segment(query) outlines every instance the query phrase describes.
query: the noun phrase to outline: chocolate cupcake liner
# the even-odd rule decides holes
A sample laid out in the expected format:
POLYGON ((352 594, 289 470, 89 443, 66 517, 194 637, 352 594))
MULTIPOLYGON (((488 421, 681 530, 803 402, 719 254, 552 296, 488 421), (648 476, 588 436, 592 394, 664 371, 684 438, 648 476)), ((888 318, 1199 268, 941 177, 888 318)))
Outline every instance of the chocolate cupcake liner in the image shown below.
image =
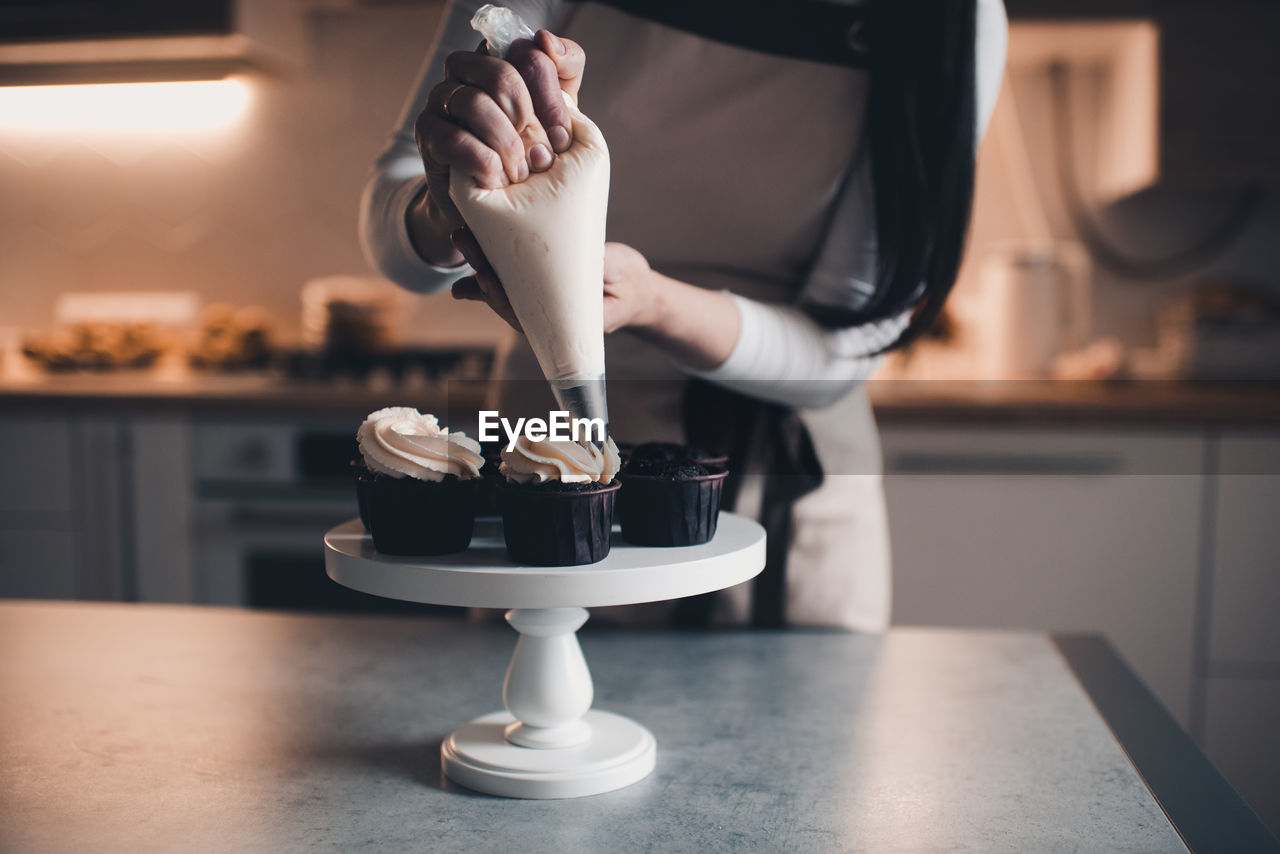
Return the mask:
POLYGON ((358 497, 363 493, 367 523, 376 550, 385 554, 408 556, 425 556, 447 554, 466 550, 472 539, 480 479, 460 479, 450 476, 438 482, 424 481, 409 477, 398 478, 372 473, 366 467, 357 478, 358 497))
POLYGON ((368 493, 373 474, 364 464, 362 460, 352 460, 351 465, 355 474, 358 510, 359 519, 367 531, 369 530, 368 507, 368 493))
POLYGON ((722 454, 722 455, 694 457, 695 461, 707 468, 710 472, 714 473, 727 472, 728 462, 728 454, 722 454))
POLYGON ((485 462, 480 471, 481 478, 477 510, 477 518, 495 518, 502 515, 498 505, 497 492, 499 487, 506 479, 499 471, 501 463, 501 443, 489 442, 481 442, 481 454, 485 462))
POLYGON ((541 566, 564 566, 597 563, 608 555, 619 484, 615 483, 590 490, 561 490, 553 485, 532 487, 503 483, 498 489, 498 499, 502 514, 505 539, 509 557, 518 564, 541 566))
POLYGON ((477 518, 495 518, 501 515, 497 493, 502 483, 505 478, 499 473, 497 465, 486 462, 481 472, 477 501, 477 518))
POLYGON ((674 547, 696 545, 708 542, 715 534, 727 470, 694 477, 678 479, 637 475, 622 475, 618 509, 623 539, 635 545, 664 547, 674 547))

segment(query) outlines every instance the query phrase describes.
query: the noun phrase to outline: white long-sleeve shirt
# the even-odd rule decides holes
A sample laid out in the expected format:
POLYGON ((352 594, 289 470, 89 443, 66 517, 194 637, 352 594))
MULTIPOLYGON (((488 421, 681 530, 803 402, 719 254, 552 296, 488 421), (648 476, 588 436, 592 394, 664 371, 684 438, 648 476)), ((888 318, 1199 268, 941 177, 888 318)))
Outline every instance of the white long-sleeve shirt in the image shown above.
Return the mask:
MULTIPOLYGON (((875 278, 876 246, 870 163, 862 133, 868 77, 862 70, 763 54, 713 42, 601 6, 545 0, 507 0, 533 28, 545 27, 582 43, 589 56, 580 105, 603 129, 614 159, 608 238, 633 245, 659 270, 678 279, 731 291, 739 314, 739 337, 728 359, 710 371, 683 370, 756 397, 799 407, 829 406, 875 369, 879 351, 897 339, 907 325, 907 315, 843 329, 825 329, 794 307, 802 298, 818 304, 857 307, 869 299, 875 278)), ((453 3, 387 147, 376 162, 363 199, 359 233, 368 258, 383 275, 414 291, 444 290, 470 269, 431 266, 415 252, 406 228, 405 212, 426 183, 412 128, 451 51, 472 49, 478 39, 467 23, 478 1, 453 3)), ((990 116, 1002 77, 1007 27, 1000 0, 979 0, 976 87, 979 137, 990 116)), ((610 375, 615 376, 615 354, 610 352, 610 375)))

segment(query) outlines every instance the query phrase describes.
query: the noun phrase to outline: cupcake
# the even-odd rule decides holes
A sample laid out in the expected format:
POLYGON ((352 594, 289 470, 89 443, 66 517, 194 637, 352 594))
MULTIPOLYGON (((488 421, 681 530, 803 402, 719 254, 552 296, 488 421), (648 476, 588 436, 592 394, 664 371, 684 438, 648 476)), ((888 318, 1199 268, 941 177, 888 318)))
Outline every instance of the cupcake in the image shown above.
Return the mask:
POLYGON ((478 443, 461 433, 452 433, 440 427, 436 418, 408 407, 393 407, 375 411, 361 425, 356 435, 363 465, 357 467, 357 487, 364 518, 377 551, 394 555, 439 555, 465 550, 471 541, 483 460, 478 443))
POLYGON ((669 462, 679 460, 689 460, 702 465, 712 472, 727 468, 728 456, 715 453, 696 447, 667 442, 649 442, 638 445, 628 445, 622 454, 624 468, 631 458, 638 454, 641 460, 649 462, 658 461, 669 462))
POLYGON ((618 511, 624 540, 637 545, 665 547, 699 545, 713 538, 716 530, 724 482, 728 473, 724 467, 712 468, 713 458, 682 446, 665 443, 650 443, 634 449, 620 475, 621 487, 618 511))
POLYGON ((508 554, 513 561, 524 565, 559 566, 595 563, 605 558, 609 552, 616 494, 619 487, 615 477, 620 463, 616 446, 608 439, 604 446, 566 441, 534 441, 522 436, 511 450, 503 450, 500 470, 503 477, 498 493, 508 554))

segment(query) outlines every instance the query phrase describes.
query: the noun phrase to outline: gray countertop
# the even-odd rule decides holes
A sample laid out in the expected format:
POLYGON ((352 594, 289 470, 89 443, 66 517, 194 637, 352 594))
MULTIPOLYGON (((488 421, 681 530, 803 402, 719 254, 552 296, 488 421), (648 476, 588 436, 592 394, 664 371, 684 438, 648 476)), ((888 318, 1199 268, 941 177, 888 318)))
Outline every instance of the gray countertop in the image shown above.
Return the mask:
POLYGON ((441 779, 438 750, 443 735, 472 717, 501 708, 501 679, 516 636, 504 626, 402 618, 300 616, 168 606, 11 603, 0 605, 0 845, 4 851, 546 851, 1036 851, 1169 852, 1186 848, 1050 639, 1041 634, 897 629, 882 637, 820 632, 582 632, 582 644, 595 679, 596 707, 624 713, 649 727, 658 739, 658 768, 649 778, 625 790, 574 801, 513 801, 474 794, 441 779))

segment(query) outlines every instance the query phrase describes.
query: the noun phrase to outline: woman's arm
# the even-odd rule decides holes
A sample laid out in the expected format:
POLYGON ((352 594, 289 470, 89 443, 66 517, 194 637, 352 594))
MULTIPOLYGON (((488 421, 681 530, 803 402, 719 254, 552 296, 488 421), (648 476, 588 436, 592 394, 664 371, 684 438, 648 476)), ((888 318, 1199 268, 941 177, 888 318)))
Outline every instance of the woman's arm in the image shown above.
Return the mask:
MULTIPOLYGON (((707 290, 653 271, 642 254, 625 244, 610 243, 605 246, 604 323, 606 332, 625 330, 665 350, 690 373, 731 388, 745 395, 793 406, 816 409, 835 403, 879 364, 878 352, 896 340, 906 326, 909 315, 842 330, 824 330, 795 307, 756 302, 724 291, 707 290)), ((515 328, 520 328, 497 278, 471 234, 459 234, 455 243, 475 269, 475 276, 462 279, 452 287, 455 298, 485 301, 515 328)))
MULTIPOLYGON (((764 303, 721 292, 707 292, 653 272, 636 274, 646 280, 650 300, 634 312, 633 331, 669 351, 691 373, 750 396, 793 406, 811 408, 832 405, 872 373, 881 362, 880 352, 896 342, 908 325, 909 313, 844 329, 823 328, 797 307, 764 303)), ((857 227, 840 223, 848 256, 839 264, 819 265, 817 280, 809 282, 805 296, 838 304, 842 297, 865 295, 871 288, 876 244, 872 219, 869 161, 865 156, 857 166, 844 200, 854 210, 857 227), (864 234, 863 240, 853 241, 854 234, 864 234)), ((1003 76, 1007 39, 1007 21, 1001 0, 978 0, 975 71, 977 135, 980 139, 993 111, 1003 76)))
MULTIPOLYGON (((723 311, 701 314, 698 321, 710 327, 698 345, 672 340, 665 345, 693 374, 752 396, 797 407, 823 407, 834 403, 873 372, 882 359, 878 354, 898 340, 908 325, 908 313, 844 329, 825 329, 796 307, 762 303, 733 295, 736 317, 726 320, 723 311), (715 360, 724 350, 723 337, 728 329, 737 328, 737 335, 728 353, 715 360)), ((869 161, 864 157, 845 192, 854 223, 836 217, 843 238, 839 263, 818 263, 804 297, 834 304, 866 296, 874 276, 876 243, 873 226, 869 161), (865 235, 862 240, 853 241, 853 234, 865 235)), ((980 139, 991 116, 1003 77, 1007 40, 1007 20, 1001 0, 977 0, 976 67, 976 135, 980 139)), ((680 319, 698 303, 684 298, 684 290, 659 282, 655 285, 669 320, 657 322, 661 331, 640 334, 688 338, 680 319)))
MULTIPOLYGON (((759 302, 725 292, 702 292, 723 298, 729 306, 718 309, 716 327, 738 329, 726 356, 715 361, 707 348, 669 347, 687 372, 751 397, 800 408, 822 408, 840 401, 856 384, 867 379, 883 359, 878 353, 899 338, 909 321, 909 313, 880 321, 837 330, 823 329, 796 307, 759 302)), ((656 332, 639 332, 644 337, 664 338, 673 333, 680 334, 681 320, 667 320, 656 332)), ((674 299, 665 317, 681 315, 680 299, 674 299)), ((693 287, 676 282, 681 289, 693 287)))
POLYGON ((880 362, 878 352, 896 340, 908 323, 908 315, 846 329, 830 330, 820 327, 796 307, 758 302, 723 291, 706 290, 652 271, 639 253, 618 243, 606 247, 606 329, 624 328, 669 352, 688 372, 752 397, 801 408, 820 408, 836 403, 858 382, 865 380, 880 362))

